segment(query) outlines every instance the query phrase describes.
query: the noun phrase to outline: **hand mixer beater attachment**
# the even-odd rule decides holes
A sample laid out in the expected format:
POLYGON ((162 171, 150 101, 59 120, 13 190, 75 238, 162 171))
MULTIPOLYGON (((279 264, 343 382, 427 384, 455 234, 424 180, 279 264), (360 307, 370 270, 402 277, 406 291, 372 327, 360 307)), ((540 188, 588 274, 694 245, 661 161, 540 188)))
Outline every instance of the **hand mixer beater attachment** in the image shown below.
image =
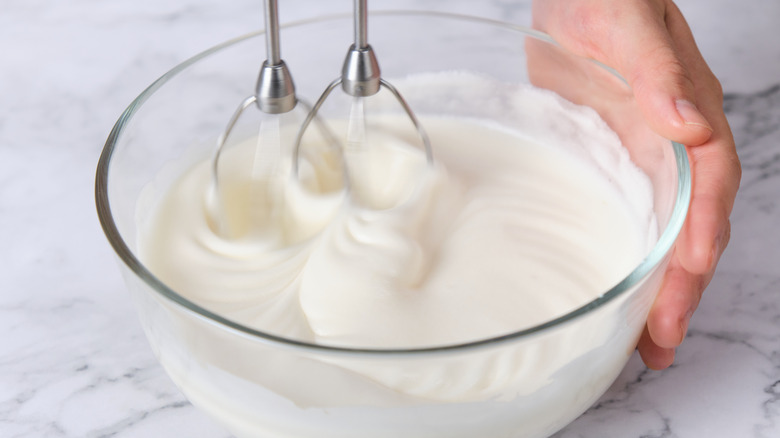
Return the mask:
MULTIPOLYGON (((254 94, 244 99, 229 119, 225 129, 218 138, 212 161, 212 184, 206 200, 206 206, 213 230, 224 237, 239 237, 247 234, 250 230, 261 231, 273 226, 273 215, 278 213, 273 205, 278 204, 282 191, 283 170, 279 166, 284 160, 282 156, 283 144, 280 133, 282 115, 291 112, 299 103, 295 93, 295 88, 289 69, 281 57, 277 0, 264 0, 265 36, 267 57, 260 70, 254 94), (220 175, 220 166, 227 141, 244 112, 254 104, 261 112, 262 118, 252 161, 249 193, 237 202, 228 200, 226 182, 220 175)), ((331 143, 336 142, 322 123, 318 123, 324 137, 331 143)), ((309 106, 303 105, 304 111, 309 112, 309 106)), ((244 166, 239 170, 244 171, 250 166, 244 166)), ((235 198, 235 191, 228 197, 235 198)))
MULTIPOLYGON (((277 207, 283 203, 284 170, 278 165, 284 161, 282 142, 280 138, 280 116, 295 109, 299 104, 291 75, 280 55, 279 29, 277 0, 265 0, 266 45, 267 57, 261 68, 254 94, 244 99, 232 115, 225 129, 218 138, 212 162, 212 187, 207 195, 206 206, 213 230, 224 237, 238 237, 253 233, 263 239, 271 235, 279 211, 277 207), (220 176, 220 166, 227 141, 242 114, 253 105, 257 106, 265 117, 261 124, 254 156, 250 188, 241 201, 227 200, 223 192, 225 183, 220 176)), ((354 43, 349 48, 340 76, 329 84, 313 107, 301 105, 307 113, 294 140, 291 157, 293 175, 299 177, 299 165, 304 134, 312 123, 316 125, 328 151, 338 150, 339 158, 323 158, 326 154, 319 154, 318 160, 329 162, 332 169, 340 168, 342 187, 355 196, 357 192, 350 176, 360 170, 365 175, 366 169, 361 160, 362 153, 352 154, 352 161, 348 152, 364 150, 366 141, 363 99, 377 94, 382 87, 388 90, 399 104, 412 124, 422 145, 427 163, 432 165, 433 157, 429 138, 408 104, 396 88, 381 77, 379 65, 374 51, 367 41, 367 0, 354 0, 354 43), (344 148, 317 114, 330 93, 339 86, 354 99, 344 148)), ((310 158, 312 154, 310 150, 306 156, 310 158)))
POLYGON ((264 0, 266 29, 265 34, 267 54, 267 58, 263 63, 258 77, 255 94, 244 99, 230 119, 225 130, 218 138, 216 151, 213 160, 213 172, 214 184, 217 185, 219 159, 228 138, 243 112, 254 103, 262 111, 267 114, 281 114, 289 112, 295 107, 297 102, 294 84, 288 68, 281 58, 280 52, 278 11, 277 0, 264 0))
MULTIPOLYGON (((429 165, 433 163, 433 155, 429 137, 412 110, 399 91, 390 83, 382 78, 376 55, 372 47, 368 44, 367 29, 367 0, 354 0, 354 42, 350 47, 343 65, 341 75, 330 83, 314 105, 304 121, 295 141, 293 156, 297 157, 304 134, 311 122, 316 119, 318 113, 323 104, 336 87, 340 85, 344 92, 354 97, 346 144, 347 151, 361 148, 365 138, 365 125, 363 99, 377 94, 381 88, 385 88, 392 94, 412 123, 422 144, 426 159, 429 165)), ((348 172, 355 173, 355 164, 360 168, 360 162, 350 164, 347 157, 348 172)), ((296 157, 293 161, 296 173, 298 161, 296 157)), ((347 181, 350 175, 346 175, 347 181)))

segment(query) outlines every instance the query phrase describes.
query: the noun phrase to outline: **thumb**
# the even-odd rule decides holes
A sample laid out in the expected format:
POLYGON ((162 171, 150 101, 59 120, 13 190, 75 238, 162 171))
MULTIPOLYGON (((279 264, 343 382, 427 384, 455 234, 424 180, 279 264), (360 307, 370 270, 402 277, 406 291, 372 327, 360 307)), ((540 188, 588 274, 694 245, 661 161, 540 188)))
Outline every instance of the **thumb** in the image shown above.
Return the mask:
POLYGON ((534 1, 534 26, 547 32, 567 49, 575 54, 595 59, 616 69, 628 82, 632 89, 638 105, 648 125, 657 133, 666 138, 688 145, 700 145, 709 139, 713 131, 710 124, 697 108, 695 89, 690 74, 678 48, 695 47, 692 36, 678 9, 669 1, 610 0, 573 2, 564 1, 534 1), (676 29, 673 39, 667 26, 667 20, 675 25, 676 29), (681 32, 681 27, 688 31, 681 32))
POLYGON ((684 62, 680 58, 662 19, 653 23, 653 27, 635 32, 628 32, 614 56, 617 58, 618 70, 626 79, 633 90, 638 105, 645 119, 652 129, 664 137, 688 145, 699 145, 704 143, 712 136, 713 128, 697 107, 694 85, 684 62))

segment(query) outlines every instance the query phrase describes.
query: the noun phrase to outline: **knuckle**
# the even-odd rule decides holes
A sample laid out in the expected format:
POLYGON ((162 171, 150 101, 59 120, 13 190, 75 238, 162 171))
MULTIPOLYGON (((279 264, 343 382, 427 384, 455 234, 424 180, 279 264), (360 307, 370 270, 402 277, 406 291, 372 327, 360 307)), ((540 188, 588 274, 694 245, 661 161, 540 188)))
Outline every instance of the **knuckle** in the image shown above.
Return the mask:
POLYGON ((660 46, 647 50, 643 55, 641 59, 631 70, 629 81, 637 92, 644 92, 645 89, 656 86, 660 82, 667 82, 673 87, 688 91, 693 91, 693 84, 686 68, 682 61, 677 57, 672 48, 665 46, 660 46))
POLYGON ((724 92, 723 87, 721 81, 717 79, 714 75, 711 75, 712 83, 711 87, 712 91, 721 103, 724 99, 724 92))
POLYGON ((723 251, 728 245, 730 241, 731 237, 731 221, 727 218, 725 222, 725 224, 723 234, 721 237, 721 245, 720 250, 723 251))
POLYGON ((722 104, 724 100, 724 92, 722 84, 716 76, 710 72, 708 72, 701 81, 697 88, 702 92, 703 92, 710 96, 710 98, 717 102, 718 104, 722 104))

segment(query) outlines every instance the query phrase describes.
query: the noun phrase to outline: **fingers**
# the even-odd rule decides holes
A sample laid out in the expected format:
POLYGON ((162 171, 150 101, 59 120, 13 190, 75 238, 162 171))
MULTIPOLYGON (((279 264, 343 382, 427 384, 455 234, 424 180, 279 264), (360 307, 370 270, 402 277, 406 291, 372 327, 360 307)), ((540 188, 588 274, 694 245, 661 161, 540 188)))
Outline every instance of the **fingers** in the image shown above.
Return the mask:
POLYGON ((680 264, 676 252, 666 271, 661 289, 649 313, 647 320, 647 328, 649 336, 656 345, 663 348, 675 348, 681 344, 687 331, 690 319, 698 305, 705 286, 711 276, 690 273, 680 264))
POLYGON ((687 68, 692 75, 697 78, 695 92, 704 116, 709 120, 714 130, 712 137, 706 142, 688 150, 695 179, 688 219, 680 239, 680 259, 684 267, 691 272, 701 274, 713 271, 730 238, 730 227, 729 218, 741 177, 741 168, 732 135, 722 108, 723 96, 721 85, 712 73, 695 44, 689 27, 675 5, 670 3, 666 21, 671 37, 677 42, 676 49, 682 59, 686 60, 687 68))
MULTIPOLYGON (((668 367, 674 359, 674 349, 681 344, 686 335, 691 317, 697 308, 703 293, 711 280, 720 256, 728 243, 730 236, 729 214, 739 179, 738 163, 736 169, 709 170, 714 174, 705 177, 697 176, 694 182, 694 191, 688 217, 665 275, 662 286, 648 315, 646 329, 637 347, 644 362, 652 369, 662 369, 668 367)), ((694 169, 722 166, 728 167, 728 159, 724 159, 722 155, 713 153, 713 157, 692 158, 694 169), (709 161, 715 162, 711 167, 709 161)), ((692 152, 707 148, 717 149, 720 145, 709 145, 693 148, 692 152)))
POLYGON ((674 362, 675 352, 674 348, 668 348, 660 347, 653 342, 646 327, 639 340, 637 348, 644 363, 650 368, 656 370, 661 370, 667 368, 674 362))
MULTIPOLYGON (((733 198, 728 198, 726 194, 735 189, 738 182, 734 185, 722 181, 733 179, 726 172, 719 179, 709 184, 719 183, 724 186, 713 189, 718 191, 709 191, 703 188, 695 188, 689 209, 688 217, 678 241, 677 249, 681 265, 688 271, 695 274, 704 274, 713 272, 730 239, 730 226, 729 217, 733 198)), ((693 186, 708 184, 697 179, 693 186)))
POLYGON ((686 335, 691 317, 697 308, 704 289, 711 278, 711 273, 701 275, 689 273, 680 263, 676 252, 672 258, 665 274, 662 287, 649 313, 645 329, 638 343, 637 348, 643 360, 649 368, 658 370, 666 368, 673 363, 675 355, 675 350, 683 341, 686 335))
POLYGON ((705 113, 715 129, 713 136, 705 143, 688 149, 693 176, 692 196, 688 216, 677 246, 681 263, 690 272, 701 274, 713 271, 730 239, 730 224, 729 219, 740 183, 741 175, 741 167, 731 132, 722 109, 722 98, 719 93, 719 88, 711 87, 709 92, 702 90, 700 100, 713 99, 715 103, 705 107, 705 113))
POLYGON ((690 320, 698 306, 704 290, 712 278, 714 270, 701 274, 693 274, 683 267, 678 256, 679 247, 672 258, 665 274, 661 289, 649 313, 645 329, 637 346, 640 355, 648 367, 658 370, 666 368, 672 364, 675 354, 675 350, 683 341, 687 333, 690 320))

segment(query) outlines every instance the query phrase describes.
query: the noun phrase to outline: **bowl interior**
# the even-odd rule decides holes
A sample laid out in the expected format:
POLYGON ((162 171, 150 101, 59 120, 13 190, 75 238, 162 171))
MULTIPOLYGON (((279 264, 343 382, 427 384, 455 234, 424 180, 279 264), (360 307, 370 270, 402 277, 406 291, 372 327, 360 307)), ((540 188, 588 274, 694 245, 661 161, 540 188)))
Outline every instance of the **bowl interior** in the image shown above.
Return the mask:
MULTIPOLYGON (((413 348, 342 347, 308 342, 249 327, 218 313, 167 286, 144 265, 138 254, 138 238, 160 198, 186 169, 212 155, 216 138, 239 102, 253 92, 264 49, 262 32, 243 36, 210 49, 178 65, 147 88, 119 118, 106 143, 97 169, 96 200, 100 222, 118 257, 151 344, 172 378, 195 404, 203 407, 240 437, 266 433, 272 436, 383 436, 376 429, 386 430, 386 437, 419 430, 422 417, 430 436, 500 436, 522 429, 528 437, 546 437, 579 415, 611 384, 633 349, 657 290, 670 251, 686 217, 690 192, 690 175, 685 147, 657 136, 644 123, 626 83, 605 66, 567 54, 548 37, 530 29, 490 20, 451 14, 391 11, 371 14, 369 39, 378 56, 384 77, 396 84, 418 116, 488 117, 500 124, 514 124, 511 113, 486 112, 487 103, 502 98, 501 88, 482 90, 457 89, 448 102, 418 97, 405 78, 441 72, 468 72, 502 84, 529 84, 552 91, 574 103, 592 108, 618 134, 633 162, 644 171, 652 184, 657 236, 645 258, 620 281, 593 300, 565 314, 521 330, 465 342, 413 348), (459 383, 448 392, 438 385, 428 394, 422 388, 434 381, 459 383), (509 364, 506 374, 495 364, 509 364)), ((312 103, 339 72, 352 37, 351 16, 332 16, 292 23, 282 27, 282 56, 293 74, 299 96, 312 103)), ((338 118, 349 99, 337 95, 324 111, 338 118)), ((256 119, 249 115, 237 132, 249 132, 256 119)))

